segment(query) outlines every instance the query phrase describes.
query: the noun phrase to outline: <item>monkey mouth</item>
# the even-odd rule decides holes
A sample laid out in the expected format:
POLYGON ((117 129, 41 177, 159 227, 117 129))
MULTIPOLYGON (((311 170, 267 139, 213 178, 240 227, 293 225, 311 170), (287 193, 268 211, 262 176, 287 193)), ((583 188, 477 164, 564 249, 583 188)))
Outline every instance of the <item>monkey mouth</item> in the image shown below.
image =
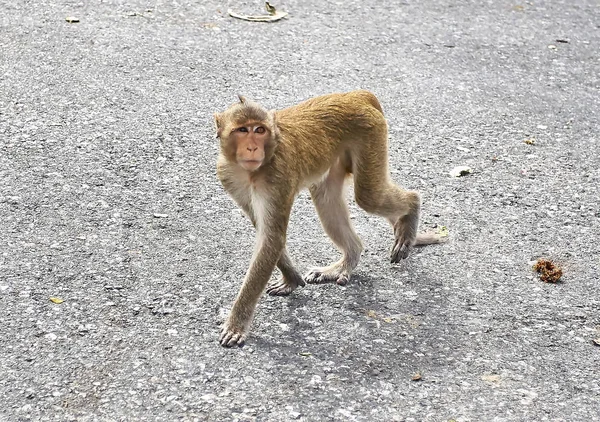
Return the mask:
POLYGON ((262 160, 241 160, 239 163, 241 167, 245 169, 245 170, 252 171, 257 170, 262 164, 262 160))

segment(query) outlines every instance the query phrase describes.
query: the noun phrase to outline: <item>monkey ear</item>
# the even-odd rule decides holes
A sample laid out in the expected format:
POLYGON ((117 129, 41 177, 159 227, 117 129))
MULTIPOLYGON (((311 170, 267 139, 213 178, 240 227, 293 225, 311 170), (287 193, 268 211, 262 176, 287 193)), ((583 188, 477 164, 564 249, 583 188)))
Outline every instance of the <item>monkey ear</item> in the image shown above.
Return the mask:
POLYGON ((246 98, 243 96, 239 94, 237 94, 240 102, 241 104, 245 104, 246 102, 246 98))
POLYGON ((268 112, 270 123, 271 123, 272 131, 273 136, 276 138, 279 136, 279 130, 277 125, 276 114, 276 110, 274 109, 268 112))
POLYGON ((274 109, 270 110, 269 110, 268 114, 272 124, 275 126, 277 125, 276 116, 276 110, 274 109))
POLYGON ((220 137, 222 129, 221 126, 221 115, 216 113, 215 112, 214 117, 215 125, 217 133, 217 138, 220 137))

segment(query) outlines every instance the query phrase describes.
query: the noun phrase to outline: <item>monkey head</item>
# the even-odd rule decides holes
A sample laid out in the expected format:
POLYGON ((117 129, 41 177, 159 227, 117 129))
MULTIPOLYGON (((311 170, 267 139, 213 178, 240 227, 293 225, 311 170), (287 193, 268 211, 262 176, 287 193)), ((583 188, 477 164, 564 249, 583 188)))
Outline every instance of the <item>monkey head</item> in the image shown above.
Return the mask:
POLYGON ((271 160, 279 138, 279 134, 275 119, 275 112, 267 110, 256 103, 239 95, 239 102, 234 104, 221 114, 215 114, 215 120, 217 135, 220 141, 220 147, 223 154, 230 162, 236 163, 244 169, 251 172, 255 171, 271 160))

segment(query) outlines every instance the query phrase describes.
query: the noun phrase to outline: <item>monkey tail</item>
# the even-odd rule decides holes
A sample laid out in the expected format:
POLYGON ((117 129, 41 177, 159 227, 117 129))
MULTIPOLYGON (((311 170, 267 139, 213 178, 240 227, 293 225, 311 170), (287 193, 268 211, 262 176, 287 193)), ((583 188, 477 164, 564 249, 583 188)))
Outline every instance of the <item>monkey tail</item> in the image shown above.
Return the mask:
POLYGON ((434 231, 427 231, 429 232, 418 233, 415 242, 413 246, 424 246, 434 244, 445 243, 449 240, 446 236, 442 236, 434 231))

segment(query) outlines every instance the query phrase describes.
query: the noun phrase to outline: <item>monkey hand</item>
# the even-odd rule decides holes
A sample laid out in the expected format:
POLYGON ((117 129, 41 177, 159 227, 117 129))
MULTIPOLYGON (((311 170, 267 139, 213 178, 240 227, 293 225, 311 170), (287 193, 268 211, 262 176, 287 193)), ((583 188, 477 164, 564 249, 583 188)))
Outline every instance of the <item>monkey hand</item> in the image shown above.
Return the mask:
POLYGON ((290 278, 284 276, 275 282, 269 285, 266 290, 267 294, 271 296, 286 296, 292 293, 298 286, 305 287, 305 282, 301 276, 295 273, 294 277, 290 278))
POLYGON ((220 339, 220 344, 224 347, 232 347, 237 345, 241 347, 245 342, 249 329, 251 318, 244 318, 236 317, 233 312, 230 315, 223 325, 221 330, 220 339))

